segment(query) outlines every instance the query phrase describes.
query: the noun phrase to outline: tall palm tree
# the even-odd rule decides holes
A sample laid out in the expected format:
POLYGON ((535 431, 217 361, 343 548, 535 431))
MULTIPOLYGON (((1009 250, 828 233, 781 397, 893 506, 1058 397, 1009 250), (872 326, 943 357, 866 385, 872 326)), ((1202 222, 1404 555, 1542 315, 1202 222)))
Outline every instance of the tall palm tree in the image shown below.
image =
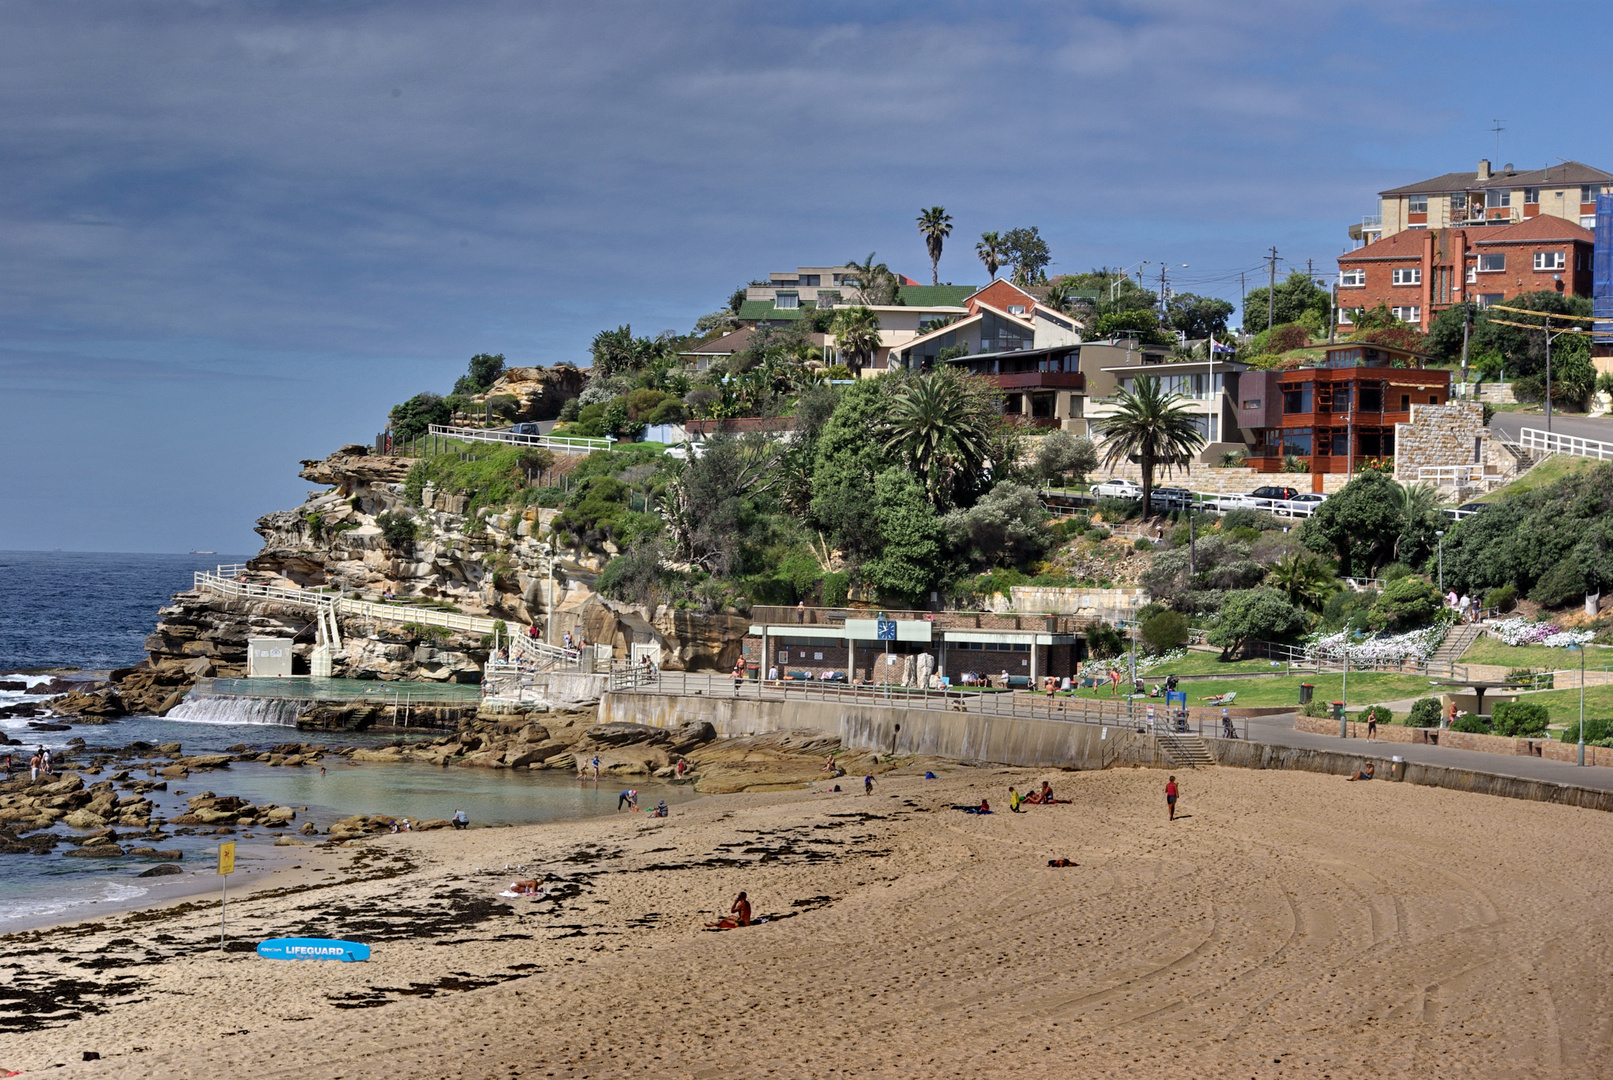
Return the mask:
POLYGON ((1135 456, 1142 472, 1143 505, 1145 516, 1151 509, 1154 469, 1161 463, 1169 471, 1178 460, 1190 460, 1206 441, 1194 422, 1193 414, 1179 402, 1185 401, 1182 395, 1165 392, 1159 378, 1144 376, 1137 379, 1135 392, 1119 391, 1112 400, 1117 410, 1111 415, 1095 422, 1093 426, 1105 439, 1105 465, 1111 467, 1119 461, 1135 456))
POLYGON ((892 407, 885 435, 885 447, 902 454, 926 491, 932 505, 943 508, 958 479, 981 473, 990 455, 990 419, 986 396, 972 392, 966 381, 968 377, 953 368, 909 379, 892 407))
POLYGON ((917 220, 918 229, 925 239, 927 250, 932 262, 932 285, 938 285, 938 264, 943 248, 943 242, 952 232, 952 218, 942 206, 934 206, 921 212, 917 220))
POLYGON ((977 255, 988 270, 991 280, 995 280, 996 273, 1008 254, 1004 240, 998 232, 984 232, 976 246, 977 255))
POLYGON ((836 344, 854 378, 859 376, 863 367, 873 359, 882 343, 879 332, 879 321, 877 315, 864 305, 842 309, 837 312, 831 328, 836 340, 836 344))

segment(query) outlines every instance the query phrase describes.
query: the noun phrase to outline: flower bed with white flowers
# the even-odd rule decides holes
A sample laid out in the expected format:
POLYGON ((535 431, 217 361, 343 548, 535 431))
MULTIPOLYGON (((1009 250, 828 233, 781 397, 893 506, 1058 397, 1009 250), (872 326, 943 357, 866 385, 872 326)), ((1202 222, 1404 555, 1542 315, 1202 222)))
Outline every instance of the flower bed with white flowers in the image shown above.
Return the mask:
POLYGON ((1366 667, 1385 665, 1399 665, 1409 661, 1417 662, 1426 660, 1436 651, 1445 635, 1446 626, 1440 625, 1394 635, 1383 634, 1352 641, 1351 631, 1345 631, 1313 640, 1306 645, 1307 657, 1341 661, 1347 658, 1351 664, 1366 667))
POLYGON ((1518 617, 1490 626, 1489 633, 1509 646, 1540 645, 1557 648, 1564 648, 1589 642, 1595 638, 1595 632, 1566 630, 1551 622, 1536 622, 1523 617, 1518 617))

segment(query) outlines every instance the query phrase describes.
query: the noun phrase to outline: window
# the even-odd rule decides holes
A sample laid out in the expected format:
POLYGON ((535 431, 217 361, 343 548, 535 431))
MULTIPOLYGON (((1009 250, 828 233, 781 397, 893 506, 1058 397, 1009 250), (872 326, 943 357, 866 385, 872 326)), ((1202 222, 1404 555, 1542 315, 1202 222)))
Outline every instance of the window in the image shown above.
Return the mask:
POLYGON ((845 274, 835 273, 832 276, 832 283, 836 285, 840 285, 844 283, 845 274))
POLYGON ((821 275, 800 275, 798 279, 798 285, 815 287, 821 284, 821 275))
POLYGON ((1411 398, 1409 394, 1402 394, 1400 400, 1400 411, 1405 412, 1409 411, 1411 398))
POLYGON ((1283 390, 1284 405, 1283 410, 1285 414, 1299 414, 1313 412, 1313 392, 1311 383, 1283 390))
POLYGON ((778 292, 775 297, 775 308, 780 309, 795 309, 799 308, 799 297, 797 293, 789 292, 778 292))
POLYGON ((1392 270, 1392 284, 1396 286, 1411 285, 1419 285, 1421 281, 1421 268, 1403 268, 1392 270))
POLYGON ((1481 308, 1487 308, 1494 304, 1500 304, 1504 298, 1504 293, 1482 293, 1477 295, 1477 302, 1481 308))
POLYGON ((1365 309, 1357 307, 1355 308, 1340 308, 1340 315, 1339 320, 1341 324, 1348 325, 1354 325, 1356 320, 1365 309))
POLYGON ((1361 386, 1360 395, 1360 410, 1366 412, 1382 412, 1382 385, 1361 386))
POLYGON ((1592 185, 1581 186, 1580 193, 1580 202, 1583 204, 1595 202, 1600 189, 1596 186, 1592 185))
POLYGON ((1587 229, 1594 229, 1596 226, 1596 215, 1593 214, 1589 215, 1581 215, 1579 219, 1580 226, 1587 229))
POLYGON ((1540 201, 1540 189, 1537 187, 1528 187, 1524 189, 1524 198, 1523 200, 1525 205, 1538 205, 1540 201))
POLYGON ((1312 451, 1312 432, 1308 429, 1293 429, 1282 431, 1282 456, 1294 456, 1309 457, 1312 451))
POLYGON ((1467 283, 1474 283, 1476 280, 1476 267, 1472 265, 1468 265, 1466 272, 1466 277, 1465 279, 1467 283))
POLYGON ((1010 305, 1006 308, 1009 314, 1017 316, 1022 316, 1026 314, 1027 309, 1025 305, 1010 305))
POLYGON ((1262 408, 1262 399, 1244 399, 1241 403, 1241 408, 1247 410, 1256 410, 1262 408))
POLYGON ((1413 305, 1411 306, 1397 306, 1390 309, 1394 317, 1405 323, 1420 323, 1420 306, 1413 305))
POLYGON ((1512 192, 1508 189, 1491 188, 1485 191, 1485 207, 1492 209, 1509 207, 1511 203, 1511 196, 1512 192))
POLYGON ((1505 254, 1480 254, 1477 258, 1477 269, 1480 273, 1505 271, 1505 254))
POLYGON ((1428 196, 1424 194, 1422 195, 1412 195, 1408 197, 1407 205, 1408 213, 1415 214, 1426 214, 1428 210, 1428 196))
POLYGON ((1038 317, 1054 324, 1067 331, 1073 330, 1073 324, 1042 309, 1038 308, 1036 313, 1038 317))
POLYGON ((1428 401, 1428 404, 1433 405, 1438 405, 1439 401, 1437 395, 1430 394, 1428 401))
POLYGON ((1563 269, 1566 264, 1566 257, 1564 252, 1558 251, 1548 251, 1546 252, 1535 252, 1534 257, 1534 267, 1535 271, 1556 270, 1563 269))
POLYGON ((1342 270, 1339 277, 1339 283, 1341 287, 1365 287, 1364 269, 1342 270))
POLYGON ((1081 418, 1084 414, 1084 396, 1073 393, 1069 395, 1069 407, 1068 416, 1072 418, 1081 418))
POLYGON ((1344 433, 1335 433, 1331 436, 1329 451, 1333 456, 1347 456, 1348 452, 1348 436, 1344 433))

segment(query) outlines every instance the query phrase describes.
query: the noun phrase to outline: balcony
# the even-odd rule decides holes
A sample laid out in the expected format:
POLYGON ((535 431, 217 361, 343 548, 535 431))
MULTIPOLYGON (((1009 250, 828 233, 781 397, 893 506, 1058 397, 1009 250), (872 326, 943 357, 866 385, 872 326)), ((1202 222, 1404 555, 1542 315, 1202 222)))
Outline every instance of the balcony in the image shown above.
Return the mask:
POLYGON ((1061 419, 1055 416, 1033 416, 1020 413, 1004 413, 1004 418, 1019 427, 1043 430, 1059 430, 1063 423, 1061 419))
POLYGON ((995 386, 1004 390, 1030 390, 1043 389, 1066 390, 1085 390, 1085 378, 1083 373, 1059 371, 1029 371, 986 375, 987 379, 995 386))

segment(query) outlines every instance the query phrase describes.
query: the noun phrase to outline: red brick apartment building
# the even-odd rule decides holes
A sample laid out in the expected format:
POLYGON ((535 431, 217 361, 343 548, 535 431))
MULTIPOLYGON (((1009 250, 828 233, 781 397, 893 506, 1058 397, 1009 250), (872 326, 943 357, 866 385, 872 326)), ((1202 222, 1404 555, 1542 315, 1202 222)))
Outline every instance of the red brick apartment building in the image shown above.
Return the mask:
POLYGON ((1397 317, 1426 331, 1439 310, 1470 300, 1484 307, 1531 291, 1552 290, 1582 296, 1592 295, 1592 231, 1556 216, 1538 215, 1515 224, 1476 228, 1406 229, 1339 257, 1339 326, 1348 331, 1358 313, 1385 303, 1397 317))

